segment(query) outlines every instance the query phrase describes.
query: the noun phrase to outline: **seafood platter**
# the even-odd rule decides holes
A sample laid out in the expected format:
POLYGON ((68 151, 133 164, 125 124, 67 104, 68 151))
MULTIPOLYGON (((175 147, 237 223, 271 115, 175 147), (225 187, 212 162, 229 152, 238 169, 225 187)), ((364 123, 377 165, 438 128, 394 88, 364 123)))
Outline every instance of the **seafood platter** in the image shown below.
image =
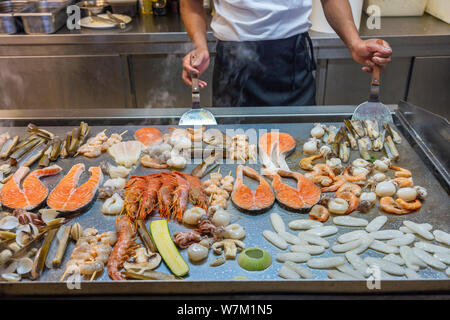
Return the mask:
POLYGON ((119 110, 104 118, 104 111, 92 110, 52 115, 12 112, 9 119, 3 118, 0 134, 0 199, 2 207, 0 218, 0 294, 59 294, 281 292, 369 292, 371 283, 380 280, 380 292, 448 290, 450 285, 450 228, 448 187, 434 159, 425 150, 400 111, 393 113, 395 123, 379 123, 374 120, 350 121, 352 107, 323 107, 315 108, 275 110, 276 116, 270 119, 251 108, 217 109, 218 126, 181 127, 176 124, 183 110, 152 110, 150 117, 141 111, 119 110))

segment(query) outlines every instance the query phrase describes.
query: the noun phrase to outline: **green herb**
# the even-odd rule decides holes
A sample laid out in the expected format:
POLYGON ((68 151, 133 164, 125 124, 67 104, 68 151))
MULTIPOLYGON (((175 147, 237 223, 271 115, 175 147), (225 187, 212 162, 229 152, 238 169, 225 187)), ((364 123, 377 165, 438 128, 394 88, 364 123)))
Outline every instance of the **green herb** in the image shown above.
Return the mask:
POLYGON ((372 163, 376 162, 374 161, 378 159, 374 156, 371 156, 369 160, 368 161, 372 163))

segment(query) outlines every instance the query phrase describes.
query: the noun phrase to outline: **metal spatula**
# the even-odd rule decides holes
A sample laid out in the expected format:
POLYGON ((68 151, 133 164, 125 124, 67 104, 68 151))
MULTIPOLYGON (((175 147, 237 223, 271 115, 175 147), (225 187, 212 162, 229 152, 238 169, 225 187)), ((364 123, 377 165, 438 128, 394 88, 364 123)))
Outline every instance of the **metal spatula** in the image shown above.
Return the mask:
MULTIPOLYGON (((376 65, 373 68, 370 92, 369 101, 365 102, 361 104, 356 108, 352 117, 352 120, 372 120, 376 119, 380 125, 384 122, 393 122, 392 116, 388 108, 383 104, 379 100, 379 94, 381 82, 380 79, 380 67, 376 65)), ((377 43, 382 45, 383 44, 382 40, 378 40, 377 43)))
MULTIPOLYGON (((217 122, 213 114, 209 111, 200 107, 200 98, 199 81, 198 74, 194 73, 191 73, 192 85, 192 109, 184 113, 180 118, 179 125, 186 125, 190 126, 203 125, 217 125, 217 122)), ((192 56, 191 65, 194 58, 192 56)))

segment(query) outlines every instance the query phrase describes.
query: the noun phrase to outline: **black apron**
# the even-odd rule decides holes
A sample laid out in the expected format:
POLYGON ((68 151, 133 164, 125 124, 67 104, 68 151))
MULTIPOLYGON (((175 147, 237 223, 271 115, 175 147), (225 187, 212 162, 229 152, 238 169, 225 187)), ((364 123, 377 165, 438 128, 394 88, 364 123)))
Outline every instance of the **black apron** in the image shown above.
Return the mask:
POLYGON ((307 32, 286 39, 274 40, 235 42, 233 41, 217 41, 213 75, 213 107, 252 106, 296 106, 315 105, 315 83, 312 73, 316 66, 315 64, 312 43, 309 36, 307 32))

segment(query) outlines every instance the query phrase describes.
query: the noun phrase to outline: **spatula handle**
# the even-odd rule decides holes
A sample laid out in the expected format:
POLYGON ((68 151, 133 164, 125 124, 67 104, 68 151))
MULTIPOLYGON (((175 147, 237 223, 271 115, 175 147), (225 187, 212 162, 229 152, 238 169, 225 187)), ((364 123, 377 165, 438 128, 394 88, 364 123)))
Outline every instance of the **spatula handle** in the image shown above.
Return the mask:
MULTIPOLYGON (((371 84, 380 86, 381 84, 381 76, 380 78, 381 69, 377 64, 373 64, 375 65, 371 68, 373 69, 372 73, 372 77, 371 84)), ((375 42, 380 45, 383 45, 383 40, 379 39, 375 42)))
MULTIPOLYGON (((192 90, 193 93, 199 93, 199 78, 197 73, 191 72, 192 90)), ((195 56, 191 56, 191 64, 192 66, 195 59, 195 56)))

